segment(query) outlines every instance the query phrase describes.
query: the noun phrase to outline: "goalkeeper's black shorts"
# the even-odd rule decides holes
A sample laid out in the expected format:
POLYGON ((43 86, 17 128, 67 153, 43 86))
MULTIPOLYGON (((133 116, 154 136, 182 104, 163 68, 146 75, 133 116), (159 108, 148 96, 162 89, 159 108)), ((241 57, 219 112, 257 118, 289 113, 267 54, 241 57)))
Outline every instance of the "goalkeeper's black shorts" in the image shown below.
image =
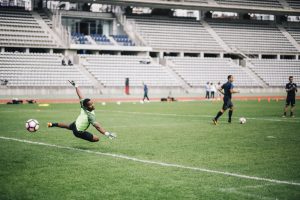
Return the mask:
POLYGON ((75 122, 71 123, 69 126, 70 130, 72 130, 74 135, 75 136, 82 139, 92 142, 93 142, 93 134, 90 133, 86 131, 78 131, 76 126, 75 122))

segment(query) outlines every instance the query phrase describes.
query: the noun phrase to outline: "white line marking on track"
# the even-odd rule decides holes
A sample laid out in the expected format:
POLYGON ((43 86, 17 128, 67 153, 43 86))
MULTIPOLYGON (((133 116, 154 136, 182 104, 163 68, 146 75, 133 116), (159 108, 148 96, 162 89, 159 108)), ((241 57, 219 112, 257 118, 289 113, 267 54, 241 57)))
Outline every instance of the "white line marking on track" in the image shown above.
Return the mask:
POLYGON ((24 143, 37 145, 51 147, 62 149, 70 150, 87 153, 117 158, 148 164, 170 167, 182 169, 186 169, 190 170, 203 172, 215 174, 219 174, 221 175, 234 177, 244 179, 248 179, 252 180, 268 182, 272 183, 288 185, 300 186, 299 182, 286 181, 259 177, 244 175, 240 174, 221 171, 213 170, 197 167, 186 166, 178 164, 166 163, 157 161, 145 160, 132 157, 129 156, 110 153, 106 153, 95 151, 87 150, 71 147, 45 143, 26 140, 14 138, 0 136, 0 139, 4 140, 15 141, 24 143))

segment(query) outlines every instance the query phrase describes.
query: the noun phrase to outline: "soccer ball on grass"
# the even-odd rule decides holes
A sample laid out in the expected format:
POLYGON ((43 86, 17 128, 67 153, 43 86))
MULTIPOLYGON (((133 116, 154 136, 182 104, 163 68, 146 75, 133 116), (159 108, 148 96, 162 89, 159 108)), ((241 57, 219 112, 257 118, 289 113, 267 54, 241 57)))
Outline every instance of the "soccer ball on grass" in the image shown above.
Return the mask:
POLYGON ((239 119, 240 124, 245 124, 246 122, 246 118, 242 117, 239 119))
POLYGON ((26 123, 25 125, 26 129, 30 132, 34 132, 38 130, 39 128, 39 122, 37 120, 33 119, 29 119, 26 123))

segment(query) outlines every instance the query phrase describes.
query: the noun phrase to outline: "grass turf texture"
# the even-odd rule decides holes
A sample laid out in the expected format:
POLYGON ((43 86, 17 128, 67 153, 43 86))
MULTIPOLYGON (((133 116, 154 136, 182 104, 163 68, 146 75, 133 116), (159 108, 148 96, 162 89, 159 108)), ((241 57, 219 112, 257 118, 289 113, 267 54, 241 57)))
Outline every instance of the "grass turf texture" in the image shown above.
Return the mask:
MULTIPOLYGON (((99 143, 90 143, 74 137, 70 131, 57 128, 46 129, 46 122, 63 122, 70 123, 75 120, 79 112, 79 104, 52 104, 48 107, 39 107, 35 105, 0 105, 0 136, 47 143, 87 150, 125 155, 141 159, 164 162, 260 177, 295 182, 300 182, 300 118, 281 118, 283 102, 234 101, 236 107, 232 124, 227 124, 227 113, 221 117, 218 126, 213 126, 211 120, 220 108, 222 102, 197 102, 157 103, 141 104, 123 103, 119 105, 110 102, 105 106, 96 103, 96 110, 97 120, 108 130, 118 133, 118 138, 113 141, 101 136, 99 143), (35 133, 28 133, 25 128, 25 121, 31 118, 37 119, 40 123, 40 130, 35 133), (247 123, 243 125, 239 124, 238 117, 247 117, 247 123)), ((140 163, 113 157, 104 156, 75 151, 0 139, 0 199, 153 199, 300 199, 300 186, 280 184, 234 177, 211 173, 140 163)), ((89 131, 97 133, 95 129, 90 126, 89 131)))

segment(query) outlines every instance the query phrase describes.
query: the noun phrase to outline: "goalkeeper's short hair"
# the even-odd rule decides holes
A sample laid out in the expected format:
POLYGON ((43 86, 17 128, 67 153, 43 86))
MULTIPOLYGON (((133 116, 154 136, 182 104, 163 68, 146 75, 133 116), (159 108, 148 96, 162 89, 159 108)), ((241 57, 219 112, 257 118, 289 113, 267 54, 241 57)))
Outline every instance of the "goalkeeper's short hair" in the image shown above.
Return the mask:
POLYGON ((86 109, 87 107, 88 102, 92 99, 87 98, 83 100, 83 105, 86 109))

